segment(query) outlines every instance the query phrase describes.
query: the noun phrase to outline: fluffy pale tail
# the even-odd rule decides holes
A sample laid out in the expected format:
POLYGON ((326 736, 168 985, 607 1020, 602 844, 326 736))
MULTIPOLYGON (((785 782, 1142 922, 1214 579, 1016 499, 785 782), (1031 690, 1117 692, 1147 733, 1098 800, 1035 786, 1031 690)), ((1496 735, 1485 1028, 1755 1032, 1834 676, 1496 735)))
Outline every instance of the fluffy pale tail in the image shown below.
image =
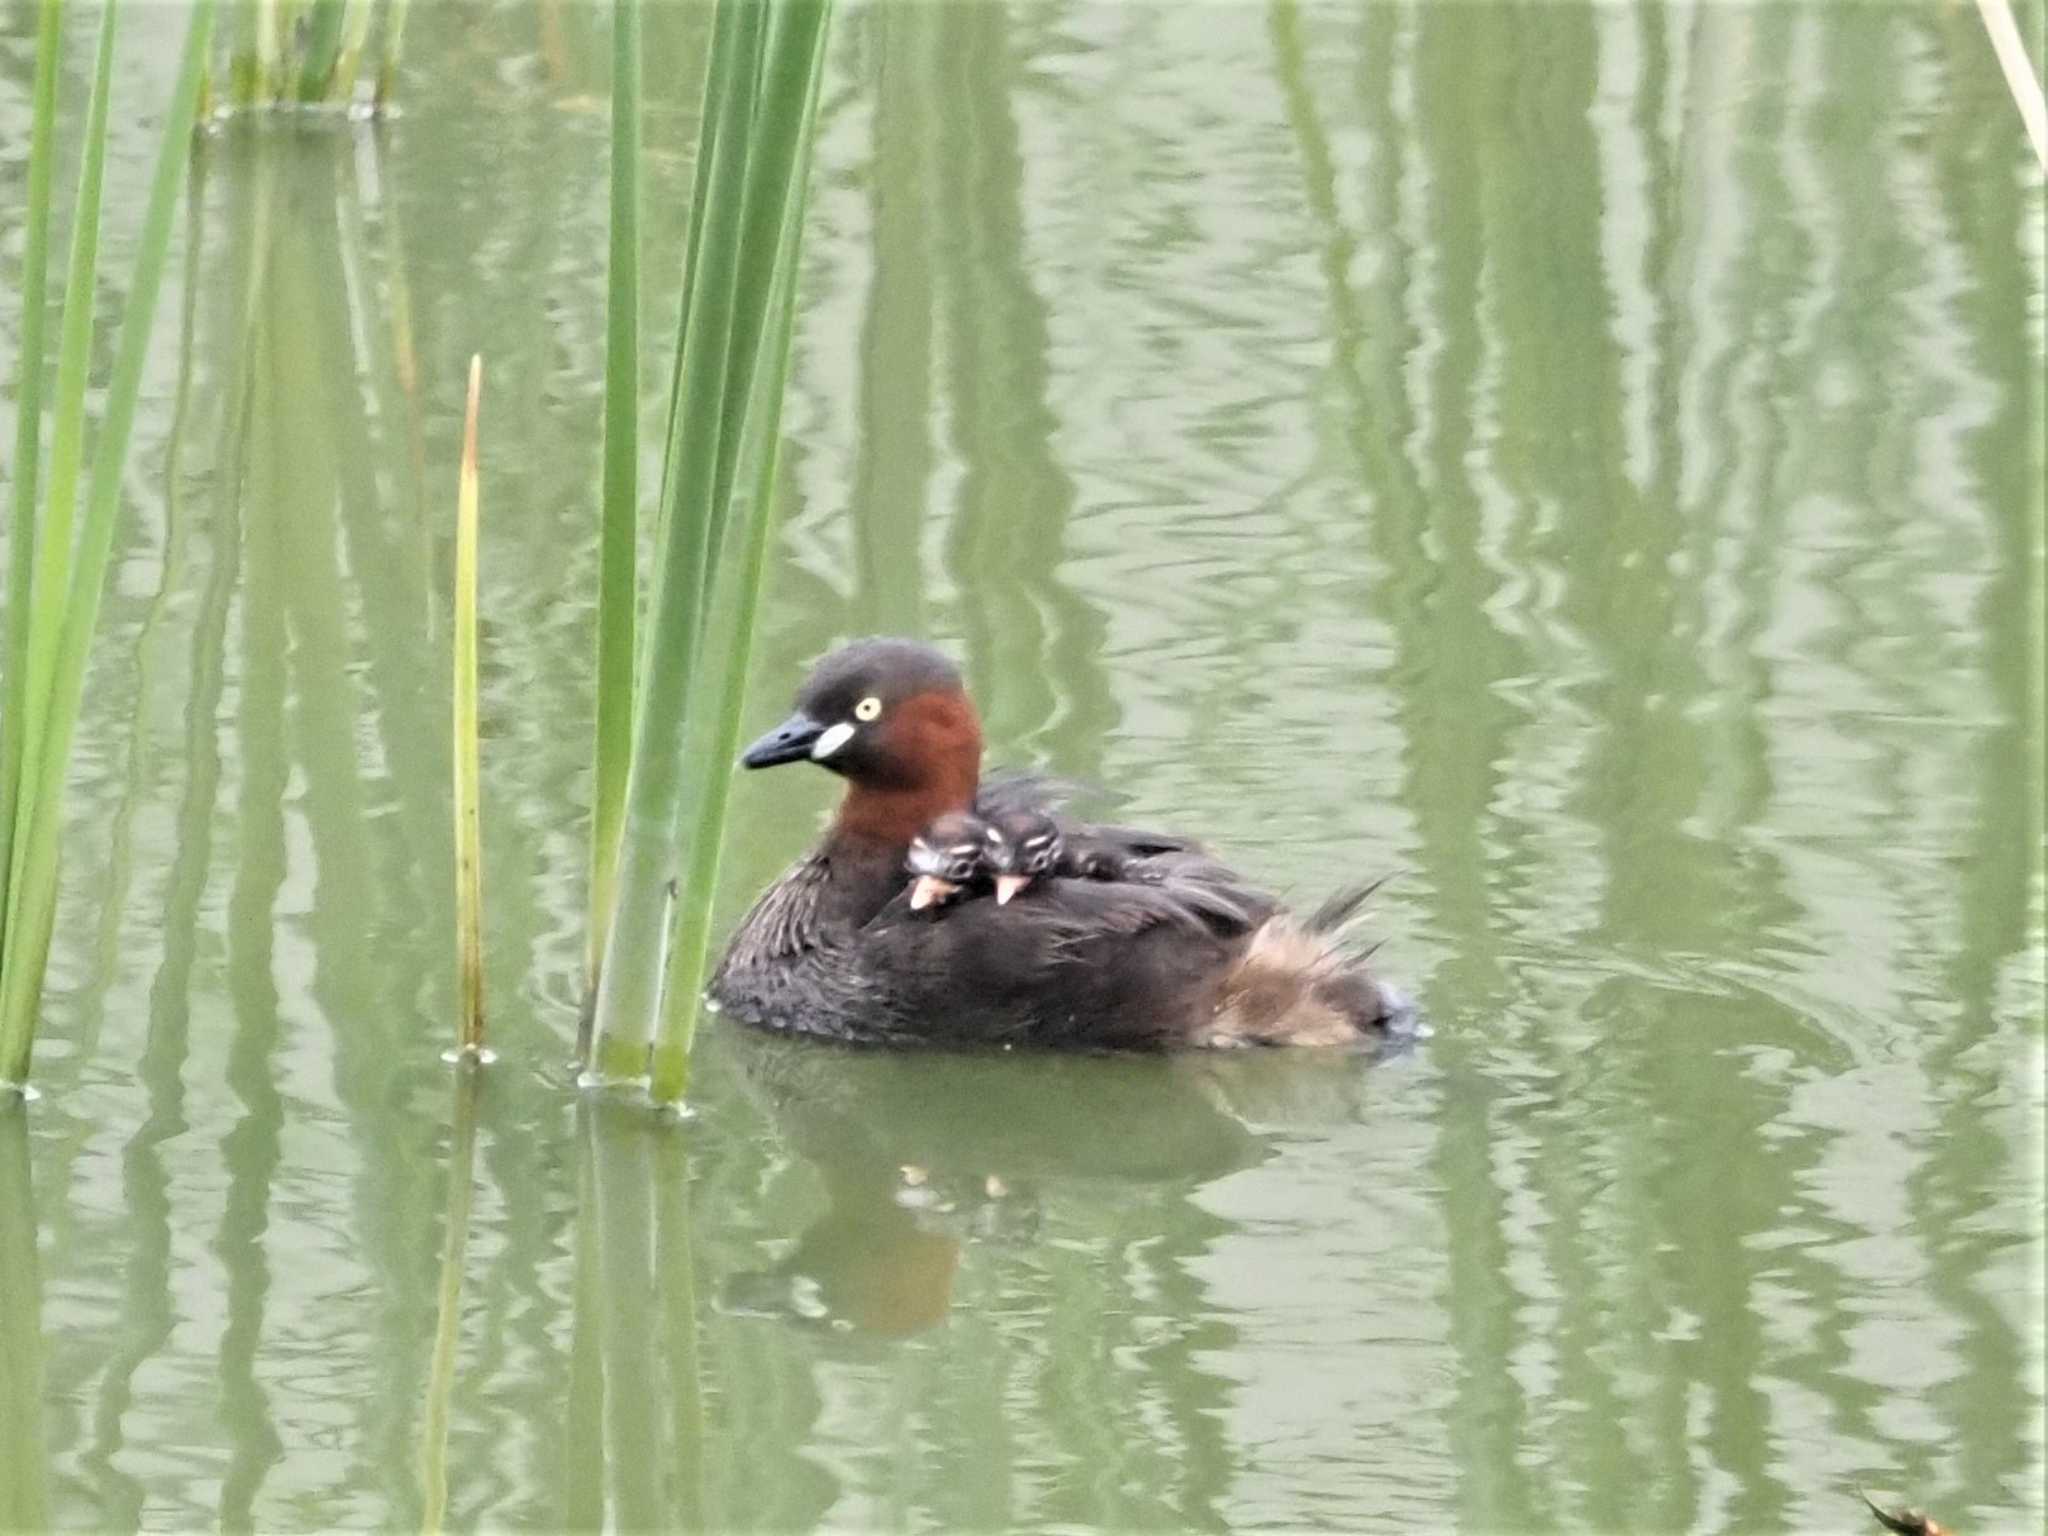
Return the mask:
POLYGON ((1197 1043, 1213 1046, 1353 1044, 1380 1037, 1407 1015, 1406 1001, 1377 982, 1366 964, 1366 956, 1343 948, 1339 937, 1383 880, 1340 889, 1304 919, 1281 911, 1261 924, 1223 982, 1214 1018, 1197 1043))

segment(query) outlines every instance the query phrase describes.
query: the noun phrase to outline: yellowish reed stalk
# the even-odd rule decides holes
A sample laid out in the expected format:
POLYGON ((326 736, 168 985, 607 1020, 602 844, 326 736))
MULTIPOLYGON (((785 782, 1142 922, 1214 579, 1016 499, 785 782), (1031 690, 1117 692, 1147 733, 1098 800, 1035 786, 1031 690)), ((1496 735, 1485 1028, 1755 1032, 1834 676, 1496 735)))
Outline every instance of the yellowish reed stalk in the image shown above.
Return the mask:
POLYGON ((390 0, 383 24, 381 57, 373 95, 373 106, 380 112, 387 107, 394 89, 400 61, 404 28, 410 0, 390 0))
POLYGON ((459 1054, 478 1060, 484 1057, 484 1028, 477 648, 478 466, 478 423, 482 374, 481 356, 472 357, 459 480, 454 610, 453 721, 453 787, 456 857, 456 917, 460 988, 459 1054))
POLYGON ((348 0, 331 92, 332 98, 345 104, 352 102, 364 52, 375 10, 374 0, 348 0))

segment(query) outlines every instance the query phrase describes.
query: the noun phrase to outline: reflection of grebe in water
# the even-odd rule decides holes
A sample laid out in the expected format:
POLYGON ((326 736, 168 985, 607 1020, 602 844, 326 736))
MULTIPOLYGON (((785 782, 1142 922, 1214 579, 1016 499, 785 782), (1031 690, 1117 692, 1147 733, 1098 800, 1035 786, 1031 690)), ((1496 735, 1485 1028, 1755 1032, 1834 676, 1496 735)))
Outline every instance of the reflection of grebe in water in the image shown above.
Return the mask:
POLYGON ((720 1287, 720 1302, 727 1310, 774 1315, 887 1337, 909 1336, 942 1322, 952 1306, 954 1282, 968 1242, 1028 1243, 1038 1232, 1038 1212, 1033 1191, 1013 1191, 998 1175, 986 1175, 978 1182, 943 1178, 913 1164, 898 1168, 825 1162, 819 1165, 830 1205, 804 1230, 790 1256, 769 1268, 735 1273, 720 1287))
POLYGON ((1371 1079, 1356 1057, 1286 1052, 1171 1058, 882 1054, 735 1031, 723 1037, 738 1050, 745 1077, 796 1150, 819 1170, 829 1204, 777 1261, 726 1276, 717 1291, 723 1308, 881 1336, 908 1336, 944 1320, 978 1249, 1032 1248, 1079 1204, 1184 1201, 1208 1184, 1271 1156, 1265 1132, 1353 1120, 1371 1079))

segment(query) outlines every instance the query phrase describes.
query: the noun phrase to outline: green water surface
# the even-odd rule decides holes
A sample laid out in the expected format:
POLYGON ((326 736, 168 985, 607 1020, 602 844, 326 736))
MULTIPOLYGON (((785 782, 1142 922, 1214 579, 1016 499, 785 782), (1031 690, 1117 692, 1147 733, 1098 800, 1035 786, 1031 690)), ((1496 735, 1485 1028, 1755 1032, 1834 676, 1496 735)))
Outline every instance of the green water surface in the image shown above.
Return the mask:
MULTIPOLYGON (((1141 1060, 890 1057, 706 1030, 691 1124, 581 1101, 566 1081, 581 957, 606 231, 606 7, 415 4, 397 123, 236 127, 206 141, 160 319, 73 776, 62 918, 31 1108, 0 1112, 0 1528, 450 1528, 1860 1531, 1859 1486, 1895 1489, 1964 1531, 2039 1531, 2043 1513, 2042 184, 1969 4, 845 4, 830 49, 784 457, 785 506, 747 723, 772 723, 809 658, 849 634, 915 632, 963 658, 998 761, 1041 763, 1112 787, 1123 817, 1186 828, 1301 899, 1391 870, 1369 926, 1434 1033, 1402 1056, 1141 1060), (483 735, 493 1068, 470 1103, 438 1059, 454 1030, 446 678, 457 437, 467 357, 484 352, 483 735)), ((658 420, 691 159, 703 9, 649 6, 647 419, 658 420)), ((101 303, 119 306, 182 9, 127 6, 101 303)), ((737 786, 721 922, 813 839, 834 785, 794 767, 737 786)), ((33 4, 0 3, 0 375, 13 385, 33 4)), ((91 28, 73 17, 65 86, 82 103, 91 28)))

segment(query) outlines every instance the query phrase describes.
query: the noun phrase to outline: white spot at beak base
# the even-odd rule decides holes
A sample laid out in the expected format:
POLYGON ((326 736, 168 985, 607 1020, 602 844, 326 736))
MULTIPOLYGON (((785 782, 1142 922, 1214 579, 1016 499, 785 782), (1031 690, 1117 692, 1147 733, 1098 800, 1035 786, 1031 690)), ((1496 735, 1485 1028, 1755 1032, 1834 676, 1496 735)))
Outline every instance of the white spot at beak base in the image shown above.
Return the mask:
POLYGON ((843 747, 854 734, 855 728, 852 724, 842 721, 827 728, 816 740, 810 752, 811 758, 816 761, 827 759, 843 747))

